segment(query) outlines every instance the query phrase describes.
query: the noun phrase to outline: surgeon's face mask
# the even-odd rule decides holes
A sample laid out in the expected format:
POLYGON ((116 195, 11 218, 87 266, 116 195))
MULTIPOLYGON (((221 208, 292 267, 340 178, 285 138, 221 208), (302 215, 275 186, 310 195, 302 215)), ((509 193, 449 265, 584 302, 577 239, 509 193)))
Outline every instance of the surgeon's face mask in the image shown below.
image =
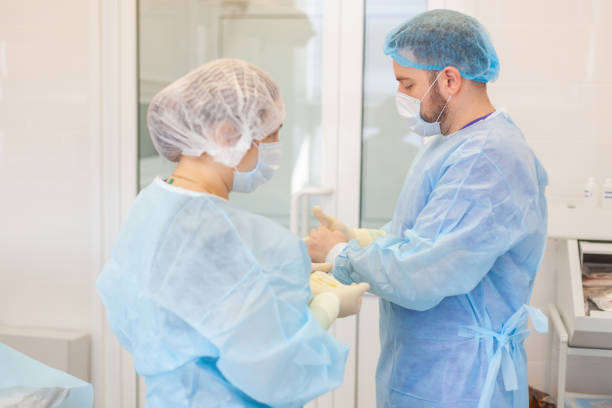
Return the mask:
POLYGON ((442 134, 439 120, 447 106, 452 96, 448 97, 444 106, 434 122, 427 122, 421 115, 421 103, 433 87, 442 73, 442 70, 429 87, 421 99, 418 99, 401 92, 396 92, 396 105, 399 115, 407 119, 410 130, 418 135, 424 137, 442 134))
POLYGON ((232 191, 235 192, 249 193, 253 191, 258 187, 270 180, 276 170, 280 167, 281 155, 281 146, 280 142, 273 142, 271 143, 260 143, 257 147, 256 143, 255 145, 258 149, 258 162, 253 170, 246 172, 240 172, 236 167, 234 170, 234 175, 232 191))

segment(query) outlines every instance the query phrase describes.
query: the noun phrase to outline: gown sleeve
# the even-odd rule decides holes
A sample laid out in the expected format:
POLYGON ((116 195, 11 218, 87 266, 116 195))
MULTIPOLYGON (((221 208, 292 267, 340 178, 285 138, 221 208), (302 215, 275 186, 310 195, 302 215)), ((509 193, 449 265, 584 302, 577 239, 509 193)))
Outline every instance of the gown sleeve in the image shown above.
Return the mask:
POLYGON ((388 234, 367 247, 361 249, 354 240, 337 256, 333 273, 337 279, 346 284, 353 282, 368 282, 371 286, 370 291, 382 298, 406 308, 417 310, 426 310, 435 306, 445 297, 469 293, 490 270, 497 258, 508 250, 521 234, 523 221, 521 211, 515 203, 525 198, 514 196, 504 175, 485 151, 481 149, 467 152, 463 151, 449 157, 436 180, 432 182, 433 188, 425 205, 410 228, 404 228, 400 235, 388 234))

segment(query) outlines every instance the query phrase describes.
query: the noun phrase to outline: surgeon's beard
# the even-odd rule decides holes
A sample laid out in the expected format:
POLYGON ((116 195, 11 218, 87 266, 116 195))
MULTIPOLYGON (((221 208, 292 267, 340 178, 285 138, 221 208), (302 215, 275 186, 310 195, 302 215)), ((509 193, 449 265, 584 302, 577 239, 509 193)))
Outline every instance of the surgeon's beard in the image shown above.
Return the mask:
POLYGON ((449 126, 446 125, 446 121, 448 114, 449 108, 447 105, 447 101, 441 95, 438 89, 436 84, 431 90, 428 98, 425 98, 430 100, 430 106, 429 113, 423 112, 421 115, 424 120, 429 123, 432 123, 437 121, 440 122, 440 127, 443 135, 447 133, 449 126))

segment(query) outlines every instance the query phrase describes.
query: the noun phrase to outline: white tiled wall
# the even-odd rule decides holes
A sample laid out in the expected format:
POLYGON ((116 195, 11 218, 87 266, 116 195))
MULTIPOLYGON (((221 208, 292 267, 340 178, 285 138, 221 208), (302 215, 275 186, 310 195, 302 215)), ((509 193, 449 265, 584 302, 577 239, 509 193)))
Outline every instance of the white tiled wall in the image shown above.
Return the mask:
POLYGON ((0 189, 0 324, 12 326, 67 328, 90 330, 92 300, 91 261, 94 223, 99 221, 91 195, 92 170, 90 157, 92 146, 90 131, 90 81, 89 2, 80 0, 47 1, 43 0, 0 1, 0 189))
MULTIPOLYGON (((601 185, 605 177, 612 177, 612 132, 608 127, 612 81, 609 70, 612 59, 612 27, 609 23, 612 13, 612 0, 429 0, 429 8, 450 8, 473 15, 488 29, 500 58, 501 70, 499 80, 489 85, 489 91, 495 106, 507 109, 548 171, 550 181, 548 192, 549 203, 562 202, 581 202, 582 190, 586 177, 595 176, 601 185)), ((549 247, 536 281, 531 304, 544 309, 554 301, 556 258, 554 241, 549 241, 549 247)), ((533 333, 527 341, 530 383, 541 389, 546 389, 548 336, 533 333)), ((587 367, 578 362, 572 368, 587 373, 587 367)), ((580 391, 580 384, 568 384, 568 388, 580 391)))
POLYGON ((608 69, 612 60, 612 26, 608 23, 612 15, 612 2, 604 0, 430 0, 430 7, 444 7, 458 10, 473 15, 488 29, 500 57, 501 71, 499 80, 489 85, 490 93, 496 107, 506 107, 549 172, 550 180, 548 195, 550 201, 580 200, 585 179, 589 176, 596 176, 600 185, 606 177, 612 177, 612 133, 607 126, 612 82, 608 69))

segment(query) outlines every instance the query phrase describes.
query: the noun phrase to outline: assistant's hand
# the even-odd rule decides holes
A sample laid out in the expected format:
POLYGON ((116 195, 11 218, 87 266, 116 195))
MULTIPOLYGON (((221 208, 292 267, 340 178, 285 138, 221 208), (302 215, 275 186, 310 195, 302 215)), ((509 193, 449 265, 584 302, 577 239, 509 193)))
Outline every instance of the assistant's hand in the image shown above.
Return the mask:
POLYGON ((327 227, 321 226, 310 231, 309 238, 306 242, 308 247, 308 251, 311 258, 312 262, 317 263, 325 262, 325 259, 330 250, 337 244, 341 242, 347 242, 350 240, 341 231, 330 231, 327 227))
POLYGON ((356 284, 353 284, 349 286, 340 286, 329 291, 337 295, 340 301, 340 307, 338 317, 344 317, 356 314, 358 314, 360 310, 362 302, 362 296, 366 291, 370 289, 370 285, 367 283, 360 283, 356 284))

